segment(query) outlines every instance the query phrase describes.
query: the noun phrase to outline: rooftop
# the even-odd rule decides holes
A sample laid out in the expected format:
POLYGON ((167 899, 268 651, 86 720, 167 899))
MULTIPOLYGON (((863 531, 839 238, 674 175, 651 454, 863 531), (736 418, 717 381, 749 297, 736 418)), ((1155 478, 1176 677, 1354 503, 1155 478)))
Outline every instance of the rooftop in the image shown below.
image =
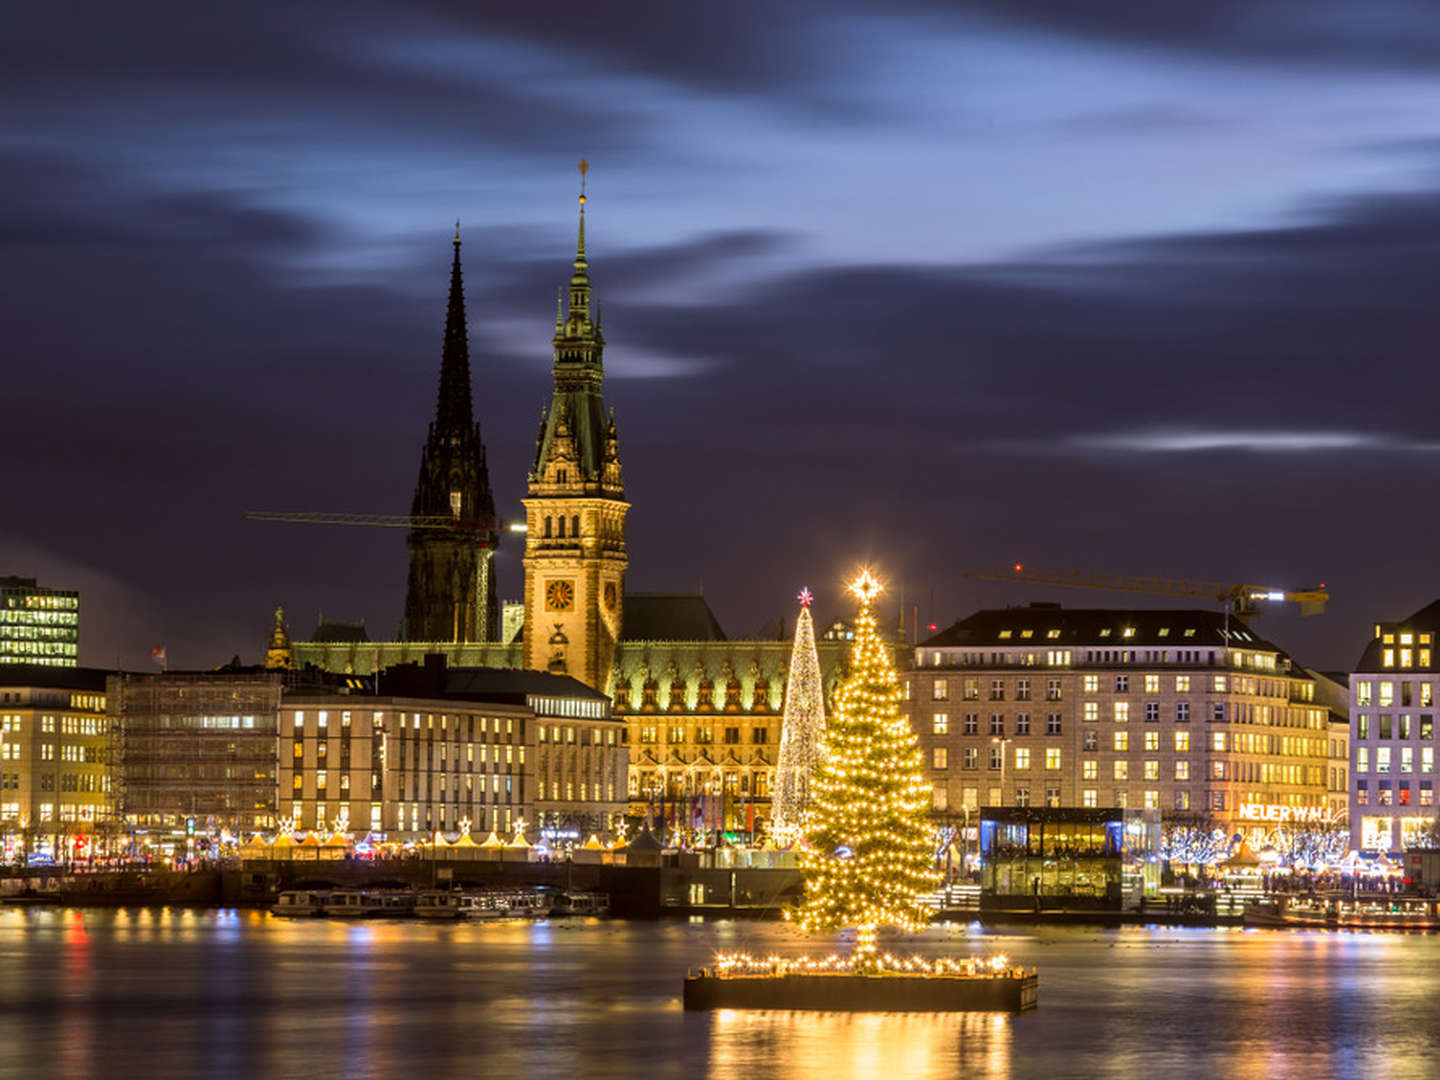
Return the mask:
POLYGON ((1094 647, 1220 647, 1247 648, 1285 655, 1281 648, 1255 634, 1239 617, 1205 609, 1066 609, 1057 604, 1047 603, 1011 608, 981 610, 920 642, 918 648, 950 648, 1016 646, 1041 649, 1083 646, 1094 647))
POLYGON ((702 594, 658 593, 627 593, 624 601, 621 640, 628 642, 651 641, 724 642, 727 637, 702 594))
POLYGON ((0 664, 0 685, 8 688, 25 687, 94 691, 105 691, 106 679, 113 672, 103 669, 25 664, 0 664))

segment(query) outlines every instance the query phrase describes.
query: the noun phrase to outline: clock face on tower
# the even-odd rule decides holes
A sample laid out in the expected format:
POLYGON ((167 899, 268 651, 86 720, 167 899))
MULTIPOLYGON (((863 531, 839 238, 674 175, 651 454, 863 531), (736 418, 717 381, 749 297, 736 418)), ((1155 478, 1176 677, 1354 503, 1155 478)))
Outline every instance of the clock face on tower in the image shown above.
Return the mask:
POLYGON ((574 587, 573 582, 566 580, 555 580, 548 583, 546 587, 546 609, 553 611, 568 611, 572 609, 574 601, 574 587))
POLYGON ((618 593, 616 583, 612 582, 608 582, 604 584, 603 595, 603 600, 605 608, 611 612, 615 611, 617 605, 618 593))

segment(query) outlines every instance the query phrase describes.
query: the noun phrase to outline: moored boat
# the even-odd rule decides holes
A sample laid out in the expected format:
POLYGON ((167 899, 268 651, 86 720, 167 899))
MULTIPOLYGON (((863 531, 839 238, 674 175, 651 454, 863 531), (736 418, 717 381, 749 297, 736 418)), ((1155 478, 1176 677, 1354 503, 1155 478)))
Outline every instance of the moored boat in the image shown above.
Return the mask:
POLYGON ((609 900, 607 894, 591 892, 565 891, 554 897, 550 910, 551 916, 597 916, 609 914, 609 900))
POLYGON ((1440 903, 1433 899, 1382 894, 1372 895, 1286 896, 1248 903, 1244 910, 1243 921, 1246 926, 1267 927, 1440 931, 1440 903))
POLYGON ((270 908, 273 914, 290 917, 315 917, 323 914, 332 894, 327 890, 288 890, 280 893, 275 904, 270 908))
POLYGON ((504 913, 492 897, 486 895, 456 891, 427 890, 417 894, 413 912, 419 918, 449 920, 475 920, 500 917, 504 913))
POLYGON ((326 915, 341 918, 358 918, 379 916, 385 912, 381 894, 360 890, 339 890, 332 893, 324 908, 326 915))

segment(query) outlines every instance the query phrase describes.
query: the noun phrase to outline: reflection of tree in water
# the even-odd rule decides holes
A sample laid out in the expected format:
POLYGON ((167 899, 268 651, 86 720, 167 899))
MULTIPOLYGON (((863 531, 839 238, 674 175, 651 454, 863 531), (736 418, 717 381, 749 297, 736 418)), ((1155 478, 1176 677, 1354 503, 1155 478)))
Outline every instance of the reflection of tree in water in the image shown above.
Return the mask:
POLYGON ((714 1080, 747 1080, 760 1075, 823 1076, 828 1080, 871 1080, 888 1077, 922 1080, 930 1079, 1010 1077, 1014 1017, 1003 1013, 894 1013, 780 1012, 719 1010, 711 1015, 708 1076, 714 1080))

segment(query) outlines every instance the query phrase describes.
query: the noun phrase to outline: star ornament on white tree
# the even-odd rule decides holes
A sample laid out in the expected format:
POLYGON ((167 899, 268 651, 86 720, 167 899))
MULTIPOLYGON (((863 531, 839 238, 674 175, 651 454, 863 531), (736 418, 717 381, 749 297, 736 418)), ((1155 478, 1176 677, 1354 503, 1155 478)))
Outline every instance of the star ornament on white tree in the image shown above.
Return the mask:
POLYGON ((810 607, 813 601, 813 595, 807 587, 803 587, 797 596, 797 599, 802 606, 807 608, 810 607))
POLYGON ((875 597, 883 591, 883 586, 866 567, 855 580, 850 583, 847 589, 861 601, 862 606, 869 607, 875 597))

